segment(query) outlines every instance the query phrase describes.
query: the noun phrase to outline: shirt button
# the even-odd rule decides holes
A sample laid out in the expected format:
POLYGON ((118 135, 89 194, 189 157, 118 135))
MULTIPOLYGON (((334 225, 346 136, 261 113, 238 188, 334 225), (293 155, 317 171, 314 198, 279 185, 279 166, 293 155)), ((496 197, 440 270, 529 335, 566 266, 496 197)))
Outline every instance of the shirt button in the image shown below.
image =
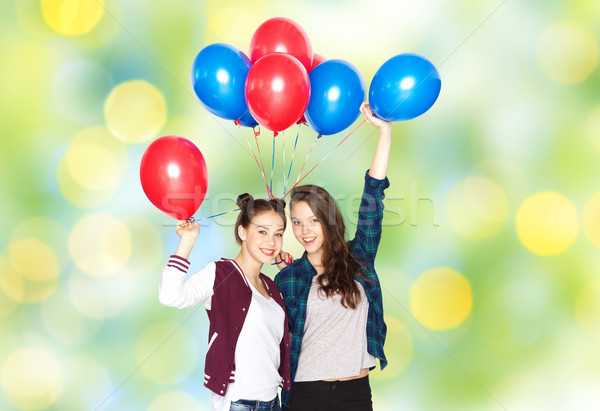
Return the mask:
POLYGON ((220 393, 223 394, 223 390, 221 390, 220 393))
POLYGON ((236 331, 239 331, 239 327, 237 326, 235 327, 236 331))
POLYGON ((244 311, 246 311, 246 308, 241 309, 244 311))
POLYGON ((333 391, 334 390, 336 389, 336 385, 334 384, 332 387, 333 391))

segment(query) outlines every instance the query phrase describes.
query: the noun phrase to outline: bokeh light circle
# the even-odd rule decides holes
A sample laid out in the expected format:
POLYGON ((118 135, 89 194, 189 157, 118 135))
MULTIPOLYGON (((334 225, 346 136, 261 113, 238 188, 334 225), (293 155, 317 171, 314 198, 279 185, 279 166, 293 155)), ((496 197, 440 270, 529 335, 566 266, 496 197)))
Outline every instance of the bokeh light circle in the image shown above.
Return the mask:
POLYGON ((187 410, 202 411, 204 409, 201 403, 187 393, 179 391, 174 391, 158 395, 151 403, 147 409, 147 411, 181 410, 187 410))
POLYGON ((523 245, 535 254, 546 256, 559 254, 567 250, 574 241, 578 233, 578 217, 576 208, 565 196, 553 191, 537 192, 526 198, 517 211, 516 216, 516 227, 518 236, 523 245))
POLYGON ((72 303, 68 295, 61 291, 57 291, 49 298, 40 305, 40 314, 44 327, 50 336, 59 342, 65 344, 76 344, 88 340, 97 332, 100 327, 100 322, 90 321, 81 314, 72 303))
POLYGON ((72 203, 80 207, 96 207, 105 203, 114 195, 127 168, 128 160, 127 146, 117 139, 104 127, 93 127, 82 131, 75 136, 69 145, 57 168, 57 179, 60 190, 64 197, 72 203))
POLYGON ((46 349, 39 347, 28 347, 19 349, 11 353, 2 364, 2 386, 9 401, 21 410, 41 410, 52 406, 58 398, 63 388, 63 376, 61 366, 57 358, 46 349))
POLYGON ((41 0, 41 6, 44 19, 51 28, 58 33, 65 36, 77 36, 85 34, 91 31, 99 22, 105 13, 104 6, 104 0, 41 0))
POLYGON ((111 215, 104 212, 87 216, 78 221, 71 233, 69 239, 69 250, 75 264, 86 273, 92 276, 104 276, 118 273, 124 266, 130 257, 132 248, 130 231, 124 223, 111 215))
POLYGON ((173 384, 181 381, 192 372, 196 364, 197 350, 198 344, 192 334, 179 324, 164 322, 150 325, 143 330, 135 346, 135 359, 140 366, 139 371, 149 380, 158 384, 173 384), (159 345, 161 349, 153 353, 159 345))
POLYGON ((133 282, 128 274, 121 274, 117 276, 99 277, 91 277, 75 270, 71 275, 68 282, 68 290, 73 306, 80 312, 91 319, 101 320, 115 317, 123 312, 129 305, 132 301, 133 293, 133 282))
POLYGON ((444 330, 454 328, 460 325, 472 310, 472 293, 470 284, 466 278, 456 271, 448 267, 439 267, 423 272, 414 282, 410 291, 410 302, 411 310, 416 319, 429 328, 436 330, 444 330))
POLYGON ((473 239, 482 239, 494 235, 502 226, 508 217, 508 204, 507 197, 503 189, 493 181, 485 177, 476 176, 466 178, 455 185, 448 195, 446 203, 447 214, 451 225, 459 234, 466 238, 473 239))
POLYGON ((35 303, 45 300, 54 292, 58 284, 61 267, 54 251, 46 244, 36 239, 27 238, 13 242, 9 245, 7 257, 0 255, 0 286, 5 295, 12 300, 19 303, 35 303))
POLYGON ((542 71, 551 81, 561 85, 567 85, 579 83, 587 79, 597 66, 598 60, 598 45, 593 34, 580 25, 574 22, 561 22, 551 26, 543 32, 539 40, 537 50, 538 61, 542 71))
POLYGON ((586 203, 582 212, 582 225, 585 235, 589 242, 597 248, 600 248, 600 192, 596 192, 586 203))
POLYGON ((154 85, 142 80, 134 80, 120 84, 113 89, 106 100, 104 106, 104 113, 107 126, 115 136, 128 143, 138 143, 147 141, 156 137, 167 121, 167 110, 164 96, 154 85))

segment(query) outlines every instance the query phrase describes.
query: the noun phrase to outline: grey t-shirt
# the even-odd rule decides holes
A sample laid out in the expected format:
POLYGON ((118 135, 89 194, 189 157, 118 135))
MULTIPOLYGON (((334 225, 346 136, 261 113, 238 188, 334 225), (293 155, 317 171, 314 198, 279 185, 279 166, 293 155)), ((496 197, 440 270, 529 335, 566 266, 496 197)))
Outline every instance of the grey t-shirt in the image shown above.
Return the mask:
POLYGON ((369 304, 363 288, 359 282, 355 281, 359 289, 361 298, 356 309, 346 308, 341 304, 341 295, 335 294, 327 298, 324 292, 319 290, 316 276, 314 275, 307 302, 307 314, 295 382, 306 381, 313 381, 358 376, 362 368, 370 368, 376 365, 376 359, 367 352, 367 342, 366 327, 369 304))

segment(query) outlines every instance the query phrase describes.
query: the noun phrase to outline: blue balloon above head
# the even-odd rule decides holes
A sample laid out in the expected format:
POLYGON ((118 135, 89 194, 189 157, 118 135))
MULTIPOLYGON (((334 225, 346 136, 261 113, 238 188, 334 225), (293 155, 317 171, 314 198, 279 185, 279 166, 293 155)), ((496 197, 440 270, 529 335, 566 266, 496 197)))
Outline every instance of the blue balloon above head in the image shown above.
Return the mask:
POLYGON ((194 91, 202 105, 211 113, 225 119, 235 120, 242 116, 247 110, 244 92, 245 83, 248 72, 252 64, 247 56, 240 50, 230 45, 221 43, 216 43, 203 48, 197 55, 192 65, 191 80, 194 91))
POLYGON ((309 75, 311 87, 311 91, 309 103, 304 116, 311 128, 323 135, 329 135, 337 133, 350 126, 360 114, 360 106, 366 96, 366 90, 364 78, 355 66, 348 62, 338 59, 323 61, 311 71, 309 75))
POLYGON ((427 111, 435 102, 440 92, 441 82, 437 69, 428 59, 418 54, 407 53, 395 56, 384 63, 376 72, 369 89, 369 103, 374 115, 386 121, 396 121, 409 120, 419 116, 427 111))
POLYGON ((249 110, 248 110, 244 113, 245 114, 238 119, 237 118, 237 122, 238 120, 241 126, 255 128, 258 124, 258 122, 254 119, 249 110))

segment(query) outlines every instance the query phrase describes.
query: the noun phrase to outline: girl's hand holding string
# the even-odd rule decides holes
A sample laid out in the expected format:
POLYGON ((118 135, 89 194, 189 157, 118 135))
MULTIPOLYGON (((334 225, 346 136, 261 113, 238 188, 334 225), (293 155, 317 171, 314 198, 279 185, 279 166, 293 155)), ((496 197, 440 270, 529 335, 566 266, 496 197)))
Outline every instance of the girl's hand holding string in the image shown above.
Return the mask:
POLYGON ((183 221, 179 221, 176 227, 176 232, 181 238, 179 245, 175 253, 175 255, 179 256, 186 259, 189 259, 189 256, 197 238, 200 232, 200 227, 197 221, 192 222, 185 220, 181 220, 183 221))

